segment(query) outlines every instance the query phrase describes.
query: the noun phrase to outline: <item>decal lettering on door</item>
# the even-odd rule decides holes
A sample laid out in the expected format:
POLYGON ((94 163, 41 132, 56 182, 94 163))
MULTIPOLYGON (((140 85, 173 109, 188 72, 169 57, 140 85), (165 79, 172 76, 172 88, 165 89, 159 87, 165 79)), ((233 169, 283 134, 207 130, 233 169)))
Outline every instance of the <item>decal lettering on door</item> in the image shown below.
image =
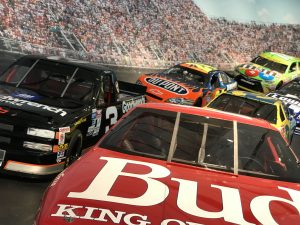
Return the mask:
MULTIPOLYGON (((170 176, 171 172, 168 168, 156 164, 145 162, 106 157, 101 157, 100 160, 104 160, 105 164, 90 184, 88 184, 85 190, 81 192, 69 192, 67 197, 72 198, 85 199, 137 206, 146 207, 155 206, 165 201, 170 193, 169 188, 161 179, 170 176), (117 184, 119 179, 125 179, 128 178, 132 181, 143 182, 145 187, 144 191, 133 197, 123 196, 119 193, 116 195, 111 194, 110 190, 117 184), (140 167, 139 173, 135 173, 126 171, 126 167, 134 166, 138 169, 140 167), (141 171, 148 171, 143 173, 141 171), (150 168, 145 170, 146 167, 150 168)), ((204 195, 198 195, 201 190, 201 183, 191 180, 172 177, 170 179, 178 188, 176 206, 178 210, 195 217, 214 219, 224 219, 224 221, 235 224, 254 225, 254 223, 249 222, 244 218, 243 209, 242 200, 239 189, 220 185, 210 184, 212 191, 218 191, 220 195, 215 196, 215 201, 221 203, 220 211, 209 211, 201 208, 201 202, 204 195)), ((83 206, 63 204, 57 204, 58 210, 50 216, 59 217, 69 217, 89 220, 104 221, 110 223, 132 225, 130 218, 134 215, 141 219, 138 224, 142 225, 153 224, 147 220, 147 215, 134 214, 130 214, 120 211, 112 211, 105 209, 83 206), (79 215, 77 209, 83 209, 79 215), (97 218, 92 212, 97 211, 97 218)), ((286 208, 288 206, 295 209, 295 213, 299 216, 300 210, 300 191, 278 186, 278 190, 281 191, 286 198, 268 195, 254 196, 250 201, 249 209, 260 224, 271 225, 277 224, 273 216, 271 202, 283 203, 286 208)), ((176 222, 181 225, 198 225, 197 223, 185 221, 185 222, 175 218, 169 218, 161 221, 160 225, 168 225, 170 221, 176 222)))

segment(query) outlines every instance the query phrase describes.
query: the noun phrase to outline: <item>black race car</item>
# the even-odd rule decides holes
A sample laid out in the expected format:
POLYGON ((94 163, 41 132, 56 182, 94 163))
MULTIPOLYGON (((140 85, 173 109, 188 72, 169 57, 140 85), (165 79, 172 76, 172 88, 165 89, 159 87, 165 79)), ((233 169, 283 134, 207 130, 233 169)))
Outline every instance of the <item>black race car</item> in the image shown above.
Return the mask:
POLYGON ((15 62, 5 71, 0 76, 0 172, 24 174, 32 177, 36 176, 56 174, 69 165, 81 155, 82 149, 94 144, 123 114, 136 105, 145 102, 145 90, 142 86, 123 82, 118 82, 113 71, 101 66, 84 62, 40 56, 24 56, 15 62))

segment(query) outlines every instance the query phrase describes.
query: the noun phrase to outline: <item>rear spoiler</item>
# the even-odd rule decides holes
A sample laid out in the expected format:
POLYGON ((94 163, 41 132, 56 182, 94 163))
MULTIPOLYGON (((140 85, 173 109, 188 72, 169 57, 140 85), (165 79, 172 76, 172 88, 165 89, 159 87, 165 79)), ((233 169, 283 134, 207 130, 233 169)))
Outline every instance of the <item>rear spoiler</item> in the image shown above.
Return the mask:
POLYGON ((131 95, 145 95, 146 93, 146 87, 141 85, 136 84, 123 81, 118 81, 121 94, 122 93, 123 93, 131 95))

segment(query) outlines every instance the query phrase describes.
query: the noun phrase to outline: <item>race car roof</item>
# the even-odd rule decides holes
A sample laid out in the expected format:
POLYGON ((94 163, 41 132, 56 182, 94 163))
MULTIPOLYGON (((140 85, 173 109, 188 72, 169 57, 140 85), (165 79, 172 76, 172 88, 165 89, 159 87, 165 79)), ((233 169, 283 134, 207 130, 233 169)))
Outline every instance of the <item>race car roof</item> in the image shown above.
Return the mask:
POLYGON ((20 59, 30 59, 35 60, 42 59, 50 61, 63 63, 66 64, 84 68, 95 72, 99 72, 99 70, 104 71, 111 71, 111 69, 99 64, 93 63, 86 61, 79 60, 57 56, 36 55, 35 55, 26 55, 19 58, 20 59))
POLYGON ((217 68, 197 62, 193 63, 186 63, 188 62, 179 64, 180 66, 188 68, 199 71, 204 73, 208 73, 208 72, 213 70, 217 70, 217 68))
POLYGON ((247 92, 247 91, 236 90, 234 91, 229 91, 223 94, 225 94, 232 95, 249 99, 256 101, 263 102, 268 104, 272 104, 274 105, 278 102, 280 102, 280 100, 269 97, 266 96, 258 93, 247 92))
POLYGON ((259 55, 265 58, 269 59, 273 61, 279 62, 285 64, 289 64, 295 61, 296 61, 300 62, 300 58, 299 58, 292 56, 281 53, 273 52, 264 52, 259 55))
POLYGON ((270 124, 270 123, 262 119, 254 118, 242 115, 230 113, 222 111, 217 111, 212 109, 204 108, 189 106, 173 104, 165 103, 147 103, 145 104, 139 105, 136 107, 143 108, 149 108, 179 112, 190 114, 200 115, 220 119, 232 121, 236 121, 242 123, 265 128, 277 131, 277 129, 271 125, 270 124))

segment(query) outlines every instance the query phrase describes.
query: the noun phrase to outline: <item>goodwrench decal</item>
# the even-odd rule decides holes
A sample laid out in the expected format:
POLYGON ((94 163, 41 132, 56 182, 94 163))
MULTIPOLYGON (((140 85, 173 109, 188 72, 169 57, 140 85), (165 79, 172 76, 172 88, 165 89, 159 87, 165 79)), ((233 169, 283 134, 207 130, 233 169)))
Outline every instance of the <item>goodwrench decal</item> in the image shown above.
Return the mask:
POLYGON ((13 96, 0 95, 0 102, 6 103, 11 105, 20 106, 26 105, 29 106, 42 109, 48 111, 58 114, 63 117, 64 116, 68 113, 67 112, 60 108, 58 108, 42 104, 35 102, 33 102, 22 99, 11 97, 13 96))

